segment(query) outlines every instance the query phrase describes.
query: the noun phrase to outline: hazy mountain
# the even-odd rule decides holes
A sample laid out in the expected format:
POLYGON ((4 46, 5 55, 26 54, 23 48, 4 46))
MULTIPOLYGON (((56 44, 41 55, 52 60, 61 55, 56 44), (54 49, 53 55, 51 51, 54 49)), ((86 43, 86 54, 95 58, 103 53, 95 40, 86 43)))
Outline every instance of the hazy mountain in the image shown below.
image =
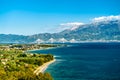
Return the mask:
POLYGON ((30 43, 34 42, 38 39, 40 39, 44 41, 49 41, 52 37, 52 40, 56 41, 55 40, 57 41, 55 42, 62 40, 73 41, 77 40, 75 41, 120 41, 120 20, 108 20, 106 21, 94 22, 87 24, 82 25, 78 27, 75 29, 68 29, 61 32, 57 33, 50 34, 50 33, 37 34, 28 36, 21 35, 17 35, 7 34, 9 35, 4 34, 0 34, 0 43, 30 43))

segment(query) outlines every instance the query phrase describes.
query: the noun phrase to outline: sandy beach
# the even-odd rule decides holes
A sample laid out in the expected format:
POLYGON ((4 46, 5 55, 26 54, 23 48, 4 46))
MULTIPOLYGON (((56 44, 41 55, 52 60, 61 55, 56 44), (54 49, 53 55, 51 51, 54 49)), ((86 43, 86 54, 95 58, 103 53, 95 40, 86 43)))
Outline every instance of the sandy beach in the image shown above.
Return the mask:
POLYGON ((44 72, 50 64, 51 64, 56 61, 55 59, 51 61, 50 61, 46 63, 45 63, 39 67, 34 71, 34 74, 38 75, 40 73, 44 73, 44 72))

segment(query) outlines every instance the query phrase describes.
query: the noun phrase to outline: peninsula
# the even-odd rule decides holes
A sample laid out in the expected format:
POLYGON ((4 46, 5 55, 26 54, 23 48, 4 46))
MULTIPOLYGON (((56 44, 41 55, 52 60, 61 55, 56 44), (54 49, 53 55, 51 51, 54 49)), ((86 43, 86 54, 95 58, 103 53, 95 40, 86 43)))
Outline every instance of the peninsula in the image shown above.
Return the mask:
POLYGON ((44 72, 48 66, 54 62, 55 62, 54 56, 51 54, 40 54, 27 52, 26 50, 39 49, 43 48, 56 47, 55 45, 45 45, 29 44, 11 44, 13 45, 9 44, 1 44, 0 47, 0 80, 34 80, 32 79, 37 80, 53 80, 52 76, 48 73, 44 72))

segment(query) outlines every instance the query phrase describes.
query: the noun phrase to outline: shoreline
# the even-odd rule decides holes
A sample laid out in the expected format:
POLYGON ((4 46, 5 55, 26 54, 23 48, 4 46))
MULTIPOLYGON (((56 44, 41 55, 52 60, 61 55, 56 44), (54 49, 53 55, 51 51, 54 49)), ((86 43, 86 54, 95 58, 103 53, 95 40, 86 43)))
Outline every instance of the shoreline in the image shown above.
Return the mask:
MULTIPOLYGON (((50 65, 56 61, 55 57, 54 55, 54 59, 50 61, 45 63, 37 68, 36 67, 36 71, 35 69, 33 73, 37 75, 40 73, 44 73, 45 71, 48 67, 50 65)), ((50 47, 48 48, 43 48, 39 49, 27 50, 26 52, 39 50, 45 50, 57 48, 59 47, 50 47)))
POLYGON ((45 71, 48 67, 48 66, 56 61, 56 59, 53 59, 53 60, 45 63, 37 68, 34 72, 34 74, 38 75, 40 73, 44 73, 45 71))
POLYGON ((27 50, 27 52, 32 51, 43 50, 54 49, 56 47, 51 47, 49 48, 45 48, 37 49, 27 50))

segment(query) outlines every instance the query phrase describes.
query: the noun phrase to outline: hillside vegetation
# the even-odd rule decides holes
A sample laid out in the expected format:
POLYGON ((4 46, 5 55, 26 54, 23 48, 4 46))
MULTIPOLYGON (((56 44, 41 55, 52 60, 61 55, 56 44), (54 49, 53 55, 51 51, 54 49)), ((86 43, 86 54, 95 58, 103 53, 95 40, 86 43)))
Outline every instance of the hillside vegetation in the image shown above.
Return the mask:
MULTIPOLYGON (((0 47, 0 80, 53 80, 53 79, 49 73, 40 73, 37 75, 33 73, 35 69, 42 65, 43 64, 50 61, 54 59, 53 56, 54 55, 48 54, 37 54, 29 53, 25 52, 22 48, 16 48, 16 46, 8 47, 8 44, 7 46, 5 45, 3 46, 2 44, 0 47)), ((22 46, 24 45, 20 45, 18 46, 22 46)))

